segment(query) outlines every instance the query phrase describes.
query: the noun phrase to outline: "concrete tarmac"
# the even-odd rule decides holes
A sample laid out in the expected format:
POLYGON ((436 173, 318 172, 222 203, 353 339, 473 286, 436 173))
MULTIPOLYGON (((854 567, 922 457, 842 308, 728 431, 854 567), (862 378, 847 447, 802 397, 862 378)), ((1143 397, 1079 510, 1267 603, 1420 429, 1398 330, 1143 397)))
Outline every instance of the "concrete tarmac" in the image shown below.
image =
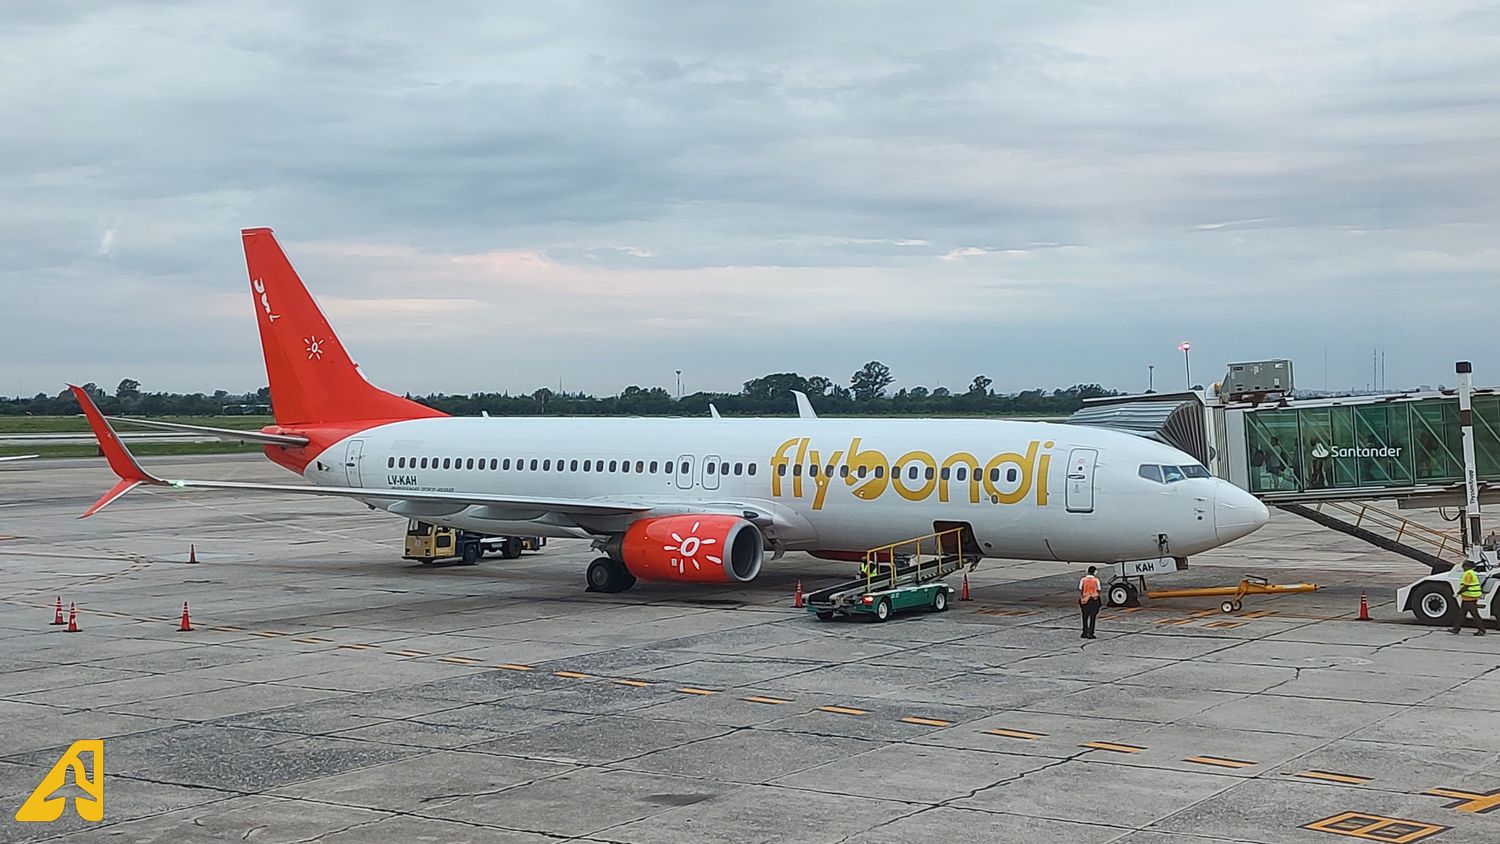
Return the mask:
MULTIPOLYGON (((789 554, 745 588, 638 587, 619 596, 584 593, 587 543, 561 540, 519 560, 430 568, 399 560, 403 522, 347 502, 208 492, 136 492, 86 522, 74 518, 114 480, 101 460, 33 461, 0 470, 0 841, 503 842, 877 842, 928 841, 1331 844, 1343 840, 1493 844, 1500 839, 1500 739, 1492 712, 1500 698, 1500 637, 1454 636, 1393 613, 1393 590, 1423 573, 1418 565, 1283 514, 1248 540, 1193 561, 1192 570, 1158 579, 1158 587, 1231 583, 1247 572, 1323 585, 1318 594, 1252 597, 1236 616, 1219 613, 1216 599, 1151 601, 1137 611, 1104 610, 1097 641, 1080 641, 1073 595, 1079 569, 1059 564, 986 561, 970 579, 974 599, 943 614, 904 615, 884 624, 817 620, 789 605, 798 580, 807 591, 848 576, 852 567, 789 554), (18 823, 12 816, 70 744, 103 738, 104 821, 85 823, 72 808, 52 823, 18 823), (78 604, 79 633, 50 625, 56 597, 78 604), (1376 621, 1353 621, 1361 591, 1367 592, 1376 621), (185 600, 195 629, 176 630, 185 600)), ((287 474, 262 460, 190 458, 150 461, 201 477, 286 482, 287 474)))

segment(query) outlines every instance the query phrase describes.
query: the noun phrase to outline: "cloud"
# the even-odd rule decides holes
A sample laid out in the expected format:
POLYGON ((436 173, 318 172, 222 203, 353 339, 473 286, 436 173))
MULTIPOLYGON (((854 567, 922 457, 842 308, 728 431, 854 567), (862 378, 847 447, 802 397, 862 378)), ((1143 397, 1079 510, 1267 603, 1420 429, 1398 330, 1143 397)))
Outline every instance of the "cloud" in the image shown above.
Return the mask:
POLYGON ((1458 357, 1500 372, 1500 354, 1454 320, 1500 276, 1500 187, 1491 152, 1500 141, 1500 13, 1478 2, 1217 5, 949 3, 927 6, 769 2, 748 9, 639 0, 586 7, 461 4, 438 16, 395 2, 337 5, 264 2, 251 17, 205 4, 61 4, 7 9, 1 30, 0 169, 0 392, 130 376, 158 389, 248 388, 264 382, 239 254, 239 227, 271 224, 377 383, 413 390, 529 389, 555 381, 609 393, 628 383, 666 383, 681 365, 699 386, 728 388, 773 368, 845 377, 867 359, 885 359, 904 383, 963 383, 983 369, 1001 390, 1093 380, 1129 388, 1151 362, 1166 366, 1186 333, 1204 362, 1283 355, 1329 362, 1334 383, 1362 383, 1371 347, 1390 349, 1390 382, 1436 382, 1458 357), (56 342, 58 314, 69 314, 69 341, 56 342))

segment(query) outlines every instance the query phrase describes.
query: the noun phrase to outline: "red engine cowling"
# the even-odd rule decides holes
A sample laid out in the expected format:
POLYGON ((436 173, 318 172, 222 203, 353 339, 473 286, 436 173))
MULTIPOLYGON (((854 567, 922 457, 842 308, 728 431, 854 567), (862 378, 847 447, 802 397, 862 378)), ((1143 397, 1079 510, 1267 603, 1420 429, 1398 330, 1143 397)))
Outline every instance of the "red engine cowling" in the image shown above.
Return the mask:
POLYGON ((761 532, 754 524, 740 517, 725 515, 679 515, 639 520, 629 527, 620 545, 620 556, 629 572, 641 580, 722 583, 751 581, 757 576, 762 565, 764 542, 761 532))

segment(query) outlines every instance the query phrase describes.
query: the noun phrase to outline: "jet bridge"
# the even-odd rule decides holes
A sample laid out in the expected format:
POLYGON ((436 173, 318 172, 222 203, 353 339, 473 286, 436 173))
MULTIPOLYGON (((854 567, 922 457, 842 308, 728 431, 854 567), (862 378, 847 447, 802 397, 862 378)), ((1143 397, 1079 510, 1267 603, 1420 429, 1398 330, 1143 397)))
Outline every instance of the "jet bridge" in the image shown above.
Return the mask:
POLYGON ((1275 506, 1424 563, 1437 572, 1449 568, 1469 546, 1482 543, 1471 524, 1460 520, 1460 532, 1448 535, 1367 503, 1393 500, 1399 508, 1465 508, 1476 516, 1479 504, 1500 503, 1500 389, 1471 389, 1472 479, 1466 477, 1462 402, 1457 390, 1291 400, 1289 383, 1278 393, 1221 390, 1114 397, 1089 402, 1068 421, 1127 430, 1174 446, 1201 460, 1213 472, 1275 506))

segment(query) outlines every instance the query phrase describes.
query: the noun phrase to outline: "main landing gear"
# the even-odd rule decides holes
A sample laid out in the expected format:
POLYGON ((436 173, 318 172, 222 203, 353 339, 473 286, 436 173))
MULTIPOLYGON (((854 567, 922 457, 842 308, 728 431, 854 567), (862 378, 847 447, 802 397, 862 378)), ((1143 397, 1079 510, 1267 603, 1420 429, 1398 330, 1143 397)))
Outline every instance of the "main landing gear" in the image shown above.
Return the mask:
POLYGON ((615 593, 628 590, 636 583, 636 579, 621 562, 609 557, 601 557, 594 560, 589 566, 586 573, 587 585, 586 591, 592 592, 615 593))

